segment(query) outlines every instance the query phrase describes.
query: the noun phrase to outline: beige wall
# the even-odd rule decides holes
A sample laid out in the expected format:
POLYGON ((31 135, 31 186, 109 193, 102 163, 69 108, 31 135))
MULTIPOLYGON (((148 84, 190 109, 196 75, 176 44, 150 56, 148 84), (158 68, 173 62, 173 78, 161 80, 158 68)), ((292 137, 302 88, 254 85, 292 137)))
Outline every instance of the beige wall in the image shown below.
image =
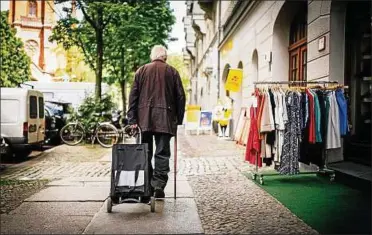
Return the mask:
POLYGON ((329 70, 330 66, 329 61, 329 53, 330 21, 330 17, 331 1, 313 1, 309 2, 308 9, 308 80, 329 80, 329 70), (318 41, 321 36, 326 36, 326 47, 324 51, 318 51, 318 41))

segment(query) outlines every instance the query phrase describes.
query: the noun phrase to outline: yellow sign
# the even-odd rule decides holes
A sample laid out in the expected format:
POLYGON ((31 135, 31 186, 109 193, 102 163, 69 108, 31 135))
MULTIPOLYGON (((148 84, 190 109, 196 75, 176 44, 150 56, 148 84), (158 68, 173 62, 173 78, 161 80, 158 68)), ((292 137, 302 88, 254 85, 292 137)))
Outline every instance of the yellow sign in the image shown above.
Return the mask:
POLYGON ((224 118, 227 119, 231 118, 232 110, 233 109, 227 109, 226 111, 225 109, 224 118))
POLYGON ((228 53, 229 52, 231 51, 233 47, 233 43, 232 39, 231 39, 227 41, 221 49, 221 53, 222 57, 225 57, 228 53))
POLYGON ((225 126, 228 125, 229 121, 230 118, 231 120, 232 109, 226 109, 225 111, 224 109, 223 118, 219 119, 218 121, 221 126, 225 126))
POLYGON ((241 69, 229 69, 229 71, 227 79, 225 86, 225 89, 234 92, 238 92, 240 89, 242 81, 243 74, 243 70, 241 69))
POLYGON ((198 123, 199 121, 199 116, 201 108, 201 106, 193 105, 188 105, 186 109, 187 110, 186 114, 187 112, 186 119, 187 117, 187 122, 194 122, 198 123))

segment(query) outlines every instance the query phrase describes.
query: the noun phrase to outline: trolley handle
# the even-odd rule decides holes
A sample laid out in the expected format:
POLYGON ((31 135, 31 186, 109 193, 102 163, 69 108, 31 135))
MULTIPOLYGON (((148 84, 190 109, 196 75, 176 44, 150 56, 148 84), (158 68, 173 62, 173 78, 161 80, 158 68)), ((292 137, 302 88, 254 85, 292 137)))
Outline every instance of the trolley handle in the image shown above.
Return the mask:
POLYGON ((138 143, 136 144, 142 144, 142 132, 141 128, 137 125, 137 128, 132 128, 131 125, 128 125, 124 127, 124 132, 128 134, 129 136, 133 137, 136 133, 135 134, 134 129, 137 129, 137 133, 139 136, 139 137, 136 142, 138 143), (130 130, 131 128, 130 132, 125 131, 129 128, 130 130))

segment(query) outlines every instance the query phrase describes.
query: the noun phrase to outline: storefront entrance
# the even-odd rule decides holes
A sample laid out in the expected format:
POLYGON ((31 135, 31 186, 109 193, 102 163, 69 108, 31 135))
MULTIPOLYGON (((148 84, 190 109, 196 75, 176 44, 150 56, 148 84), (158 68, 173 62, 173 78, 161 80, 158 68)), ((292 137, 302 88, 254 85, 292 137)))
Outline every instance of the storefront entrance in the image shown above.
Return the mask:
POLYGON ((371 94, 372 90, 371 59, 371 1, 363 1, 350 2, 347 3, 346 14, 345 37, 345 85, 350 86, 346 92, 349 97, 349 112, 350 134, 345 139, 344 152, 345 156, 345 160, 352 161, 362 164, 371 166, 371 116, 372 98, 371 94))

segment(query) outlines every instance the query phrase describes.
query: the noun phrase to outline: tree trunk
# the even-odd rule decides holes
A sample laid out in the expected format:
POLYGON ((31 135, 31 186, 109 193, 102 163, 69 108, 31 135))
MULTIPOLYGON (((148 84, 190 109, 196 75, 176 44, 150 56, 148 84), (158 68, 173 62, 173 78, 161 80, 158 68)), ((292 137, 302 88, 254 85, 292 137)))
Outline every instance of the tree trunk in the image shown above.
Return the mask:
POLYGON ((121 71, 121 76, 122 80, 120 84, 121 85, 121 89, 123 105, 123 115, 125 118, 127 113, 126 102, 126 84, 125 67, 125 50, 123 47, 121 51, 122 56, 121 71))
POLYGON ((95 94, 96 100, 100 101, 101 99, 101 86, 102 80, 103 60, 103 50, 104 46, 103 37, 103 9, 98 7, 97 12, 97 27, 95 31, 96 35, 97 47, 96 70, 96 85, 95 94))
POLYGON ((127 96, 126 92, 127 94, 126 89, 126 82, 127 81, 123 80, 120 85, 121 85, 122 100, 123 102, 123 116, 126 117, 127 113, 127 101, 126 96, 127 96))

